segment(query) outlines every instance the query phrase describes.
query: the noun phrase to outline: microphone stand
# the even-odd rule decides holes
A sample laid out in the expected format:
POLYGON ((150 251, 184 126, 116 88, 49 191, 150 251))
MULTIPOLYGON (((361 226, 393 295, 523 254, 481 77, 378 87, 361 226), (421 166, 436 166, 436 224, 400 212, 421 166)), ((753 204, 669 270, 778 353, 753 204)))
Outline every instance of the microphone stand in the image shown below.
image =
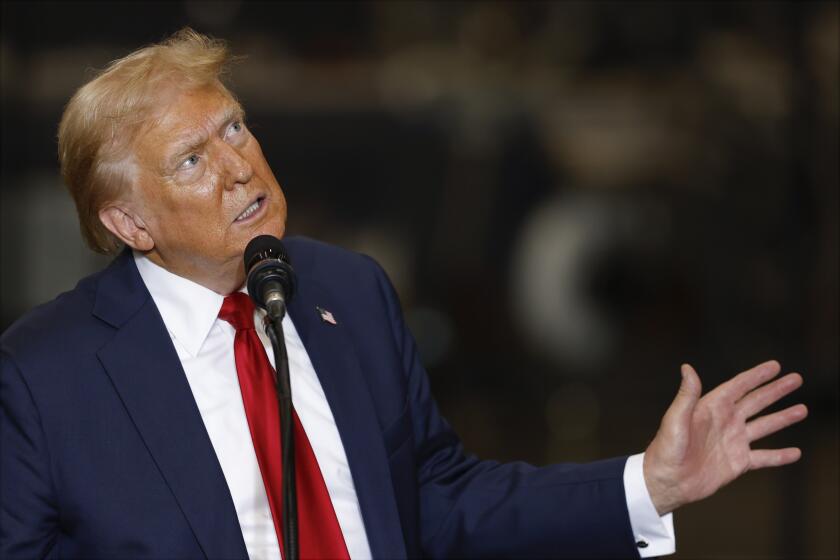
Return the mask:
POLYGON ((288 359, 282 327, 282 313, 274 320, 269 313, 264 320, 265 331, 272 343, 275 359, 275 367, 277 378, 275 384, 278 402, 281 434, 282 494, 283 498, 282 511, 283 560, 298 560, 298 528, 293 425, 292 406, 288 359))

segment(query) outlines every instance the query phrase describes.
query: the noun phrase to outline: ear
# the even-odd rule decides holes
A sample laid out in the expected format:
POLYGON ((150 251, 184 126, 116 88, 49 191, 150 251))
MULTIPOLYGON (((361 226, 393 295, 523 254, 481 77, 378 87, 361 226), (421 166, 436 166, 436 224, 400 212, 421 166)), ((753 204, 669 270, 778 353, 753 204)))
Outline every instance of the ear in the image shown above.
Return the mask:
POLYGON ((99 219, 105 227, 125 244, 139 251, 150 251, 155 244, 142 219, 127 208, 119 205, 112 204, 104 206, 99 212, 99 219))

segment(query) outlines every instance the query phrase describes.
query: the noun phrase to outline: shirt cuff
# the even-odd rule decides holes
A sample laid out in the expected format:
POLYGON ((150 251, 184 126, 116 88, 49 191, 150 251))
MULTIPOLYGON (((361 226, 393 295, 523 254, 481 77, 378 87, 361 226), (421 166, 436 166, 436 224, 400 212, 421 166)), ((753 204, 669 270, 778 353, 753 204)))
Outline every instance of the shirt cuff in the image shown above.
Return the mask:
POLYGON ((639 554, 643 558, 673 554, 675 550, 675 536, 673 524, 673 514, 669 513, 663 516, 659 516, 652 502, 644 479, 643 464, 644 452, 629 457, 626 463, 623 476, 626 500, 633 534, 639 554))

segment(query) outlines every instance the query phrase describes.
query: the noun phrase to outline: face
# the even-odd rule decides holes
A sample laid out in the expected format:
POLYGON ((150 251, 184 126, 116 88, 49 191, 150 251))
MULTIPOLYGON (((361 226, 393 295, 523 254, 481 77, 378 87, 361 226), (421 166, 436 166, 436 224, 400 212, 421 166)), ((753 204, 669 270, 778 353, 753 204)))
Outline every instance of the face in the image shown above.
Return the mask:
POLYGON ((209 87, 204 89, 174 93, 158 119, 137 140, 134 153, 136 166, 139 170, 134 191, 137 216, 155 245, 146 253, 151 259, 172 272, 191 279, 222 294, 236 290, 244 280, 242 256, 247 243, 260 233, 283 237, 287 210, 284 194, 265 159, 258 142, 245 125, 241 106, 218 88, 209 87))

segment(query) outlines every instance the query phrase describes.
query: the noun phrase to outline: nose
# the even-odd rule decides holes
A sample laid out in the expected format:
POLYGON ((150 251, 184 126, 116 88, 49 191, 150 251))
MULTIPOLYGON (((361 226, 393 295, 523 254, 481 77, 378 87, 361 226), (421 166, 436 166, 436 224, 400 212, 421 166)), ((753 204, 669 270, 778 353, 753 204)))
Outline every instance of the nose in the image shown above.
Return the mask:
POLYGON ((250 163, 235 147, 225 144, 222 149, 223 157, 223 163, 225 171, 225 188, 229 190, 236 188, 236 186, 248 183, 251 179, 253 175, 253 168, 250 163))

